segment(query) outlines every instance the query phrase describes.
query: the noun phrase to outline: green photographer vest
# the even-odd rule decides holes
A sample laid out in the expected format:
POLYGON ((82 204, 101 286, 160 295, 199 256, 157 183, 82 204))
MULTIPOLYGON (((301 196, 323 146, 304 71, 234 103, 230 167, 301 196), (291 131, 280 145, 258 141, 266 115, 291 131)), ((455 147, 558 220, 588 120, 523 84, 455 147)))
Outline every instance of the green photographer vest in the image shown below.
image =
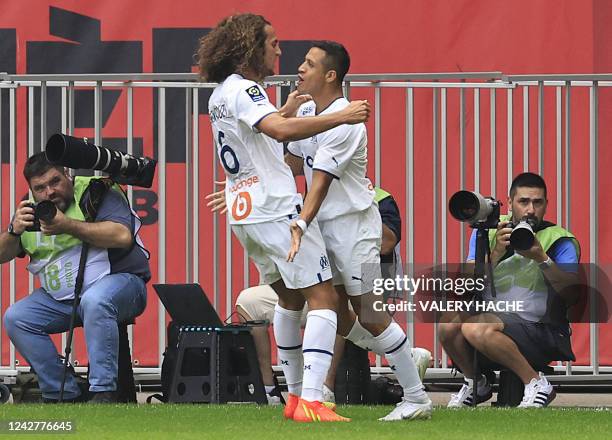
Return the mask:
MULTIPOLYGON (((529 321, 536 322, 553 317, 558 318, 564 315, 565 310, 549 310, 551 304, 558 304, 553 307, 561 307, 561 302, 551 300, 549 289, 541 270, 535 261, 515 253, 513 255, 501 261, 494 269, 495 286, 497 295, 496 300, 507 301, 522 301, 525 310, 516 314, 529 321)), ((534 233, 546 253, 559 239, 569 238, 575 247, 578 258, 580 258, 580 248, 575 236, 568 231, 556 225, 551 225, 534 233)), ((494 249, 496 230, 489 230, 490 249, 494 249)), ((499 217, 503 222, 510 219, 509 215, 499 217)))
POLYGON ((375 195, 374 199, 377 203, 386 198, 390 196, 391 196, 391 194, 384 190, 378 187, 375 187, 375 195))
MULTIPOLYGON (((76 279, 82 246, 82 241, 68 234, 46 235, 40 232, 32 232, 26 231, 21 236, 21 246, 30 259, 27 269, 33 274, 39 277, 41 285, 51 296, 60 301, 73 298, 76 279)), ((105 275, 110 274, 110 263, 106 249, 90 247, 88 256, 84 282, 84 289, 105 275)), ((80 207, 80 202, 88 187, 91 180, 100 177, 88 177, 76 176, 74 180, 74 200, 63 215, 76 220, 84 221, 85 217, 80 207)), ((113 188, 123 194, 118 186, 114 184, 113 188)))

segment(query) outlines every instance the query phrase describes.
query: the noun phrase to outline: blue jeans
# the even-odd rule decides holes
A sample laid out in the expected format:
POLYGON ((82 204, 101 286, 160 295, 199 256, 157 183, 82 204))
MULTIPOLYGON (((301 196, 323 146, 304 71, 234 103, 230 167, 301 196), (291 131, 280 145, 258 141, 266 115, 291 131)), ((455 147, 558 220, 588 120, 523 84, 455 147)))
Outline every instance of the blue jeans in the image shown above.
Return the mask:
MULTIPOLYGON (((117 322, 127 321, 141 314, 146 307, 146 291, 145 282, 136 275, 124 273, 105 275, 82 294, 80 303, 77 310, 78 319, 83 324, 90 366, 89 371, 90 392, 116 391, 117 384, 119 339, 117 322)), ((36 371, 43 397, 58 400, 64 367, 49 335, 63 332, 69 329, 72 301, 61 302, 54 299, 44 289, 39 288, 26 297, 9 307, 4 315, 4 324, 10 339, 21 354, 36 371)), ((64 390, 64 398, 71 399, 81 395, 74 377, 68 373, 64 390)))

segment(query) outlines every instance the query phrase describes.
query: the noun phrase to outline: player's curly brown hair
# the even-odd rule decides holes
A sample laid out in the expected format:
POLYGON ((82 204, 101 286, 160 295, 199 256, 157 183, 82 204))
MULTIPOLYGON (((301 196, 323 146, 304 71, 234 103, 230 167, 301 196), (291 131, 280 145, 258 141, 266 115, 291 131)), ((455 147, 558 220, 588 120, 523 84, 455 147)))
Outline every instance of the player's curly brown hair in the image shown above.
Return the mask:
POLYGON ((266 35, 265 26, 270 24, 263 16, 248 13, 229 16, 224 19, 209 33, 200 39, 196 57, 199 68, 200 76, 204 81, 215 82, 221 82, 234 73, 241 73, 249 69, 263 79, 269 72, 265 71, 264 59, 266 35))

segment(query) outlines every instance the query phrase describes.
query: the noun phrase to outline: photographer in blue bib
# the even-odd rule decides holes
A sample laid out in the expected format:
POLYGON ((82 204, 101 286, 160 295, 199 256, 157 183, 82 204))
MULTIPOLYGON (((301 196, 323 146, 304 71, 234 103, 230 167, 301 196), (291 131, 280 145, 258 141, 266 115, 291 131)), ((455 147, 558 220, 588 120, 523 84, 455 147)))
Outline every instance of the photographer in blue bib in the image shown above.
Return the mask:
MULTIPOLYGON (((88 208, 95 200, 90 184, 96 177, 70 177, 66 168, 49 162, 44 152, 29 157, 23 171, 35 202, 24 200, 19 203, 7 231, 0 234, 0 262, 5 263, 17 257, 29 256, 28 270, 39 278, 41 287, 9 307, 4 315, 4 324, 10 339, 21 354, 37 373, 44 402, 55 403, 60 399, 64 365, 49 335, 69 331, 82 246, 86 244, 89 248, 85 262, 82 292, 76 313, 76 325, 83 325, 90 367, 89 378, 91 401, 97 403, 117 402, 118 352, 119 348, 118 323, 129 321, 143 312, 146 305, 146 283, 151 277, 148 260, 148 255, 137 235, 140 224, 138 217, 130 208, 126 197, 119 186, 110 182, 92 223, 86 220, 88 208), (41 208, 50 202, 56 207, 54 215, 43 215, 41 208)), ((80 401, 85 400, 74 376, 67 375, 62 401, 80 401)))
MULTIPOLYGON (((578 241, 570 232, 544 219, 547 206, 547 190, 543 177, 528 172, 517 175, 511 184, 508 202, 510 214, 499 216, 499 202, 474 194, 466 197, 466 191, 460 191, 448 202, 454 218, 472 223, 480 211, 491 213, 480 216, 479 220, 488 222, 494 216, 497 227, 488 230, 490 252, 489 261, 493 270, 494 290, 489 289, 484 292, 483 299, 490 302, 521 303, 520 310, 513 312, 478 313, 474 311, 445 319, 439 324, 438 335, 444 348, 455 364, 464 374, 465 382, 458 394, 452 395, 447 407, 461 407, 484 402, 492 397, 492 389, 485 376, 474 371, 474 349, 482 354, 485 366, 489 363, 495 369, 505 368, 512 371, 524 383, 524 396, 518 407, 537 408, 546 406, 555 398, 555 391, 541 371, 553 360, 575 360, 570 343, 570 330, 567 314, 568 308, 575 303, 580 292, 577 275, 580 252, 578 241), (460 209, 453 208, 453 198, 458 195, 462 203, 460 209), (497 210, 481 209, 494 204, 497 210), (477 380, 475 400, 473 395, 477 380), (468 202, 471 196, 475 203, 468 202)), ((476 261, 476 228, 470 241, 468 263, 476 261)))

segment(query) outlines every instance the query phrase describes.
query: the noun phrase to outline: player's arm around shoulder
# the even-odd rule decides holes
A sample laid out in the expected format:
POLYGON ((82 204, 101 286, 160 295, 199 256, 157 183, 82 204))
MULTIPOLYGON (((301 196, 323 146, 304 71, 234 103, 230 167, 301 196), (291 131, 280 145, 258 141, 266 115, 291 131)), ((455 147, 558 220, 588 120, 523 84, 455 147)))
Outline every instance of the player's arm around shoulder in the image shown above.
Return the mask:
POLYGON ((257 123, 257 129, 280 142, 289 142, 308 138, 342 124, 356 124, 364 122, 369 118, 370 106, 367 101, 353 101, 347 107, 340 111, 328 114, 315 116, 306 118, 292 117, 285 118, 279 113, 271 113, 257 123))

